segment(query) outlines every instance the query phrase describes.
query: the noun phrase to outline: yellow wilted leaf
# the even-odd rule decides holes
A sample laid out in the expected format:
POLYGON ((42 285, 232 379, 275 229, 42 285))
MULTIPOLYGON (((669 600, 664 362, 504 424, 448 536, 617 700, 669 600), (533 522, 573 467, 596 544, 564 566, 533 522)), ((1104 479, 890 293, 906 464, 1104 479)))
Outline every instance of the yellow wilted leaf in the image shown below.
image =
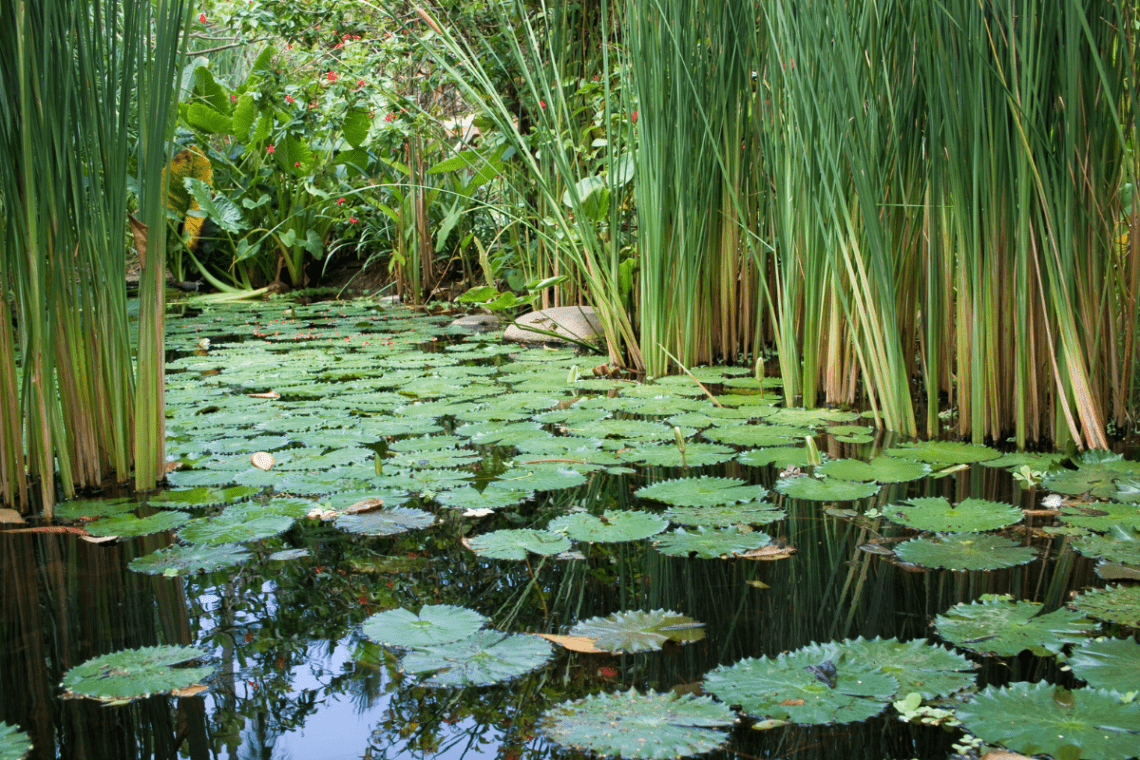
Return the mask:
POLYGON ((604 650, 597 649, 594 645, 597 639, 581 636, 572 636, 540 633, 536 635, 554 643, 558 644, 571 651, 582 653, 588 653, 607 654, 604 650))
MULTIPOLYGON (((186 212, 200 208, 195 198, 186 190, 183 180, 187 178, 197 179, 212 187, 212 164, 203 152, 196 146, 192 146, 177 154, 171 161, 169 167, 171 175, 168 186, 168 208, 183 214, 183 236, 189 249, 193 250, 196 246, 204 221, 203 217, 185 216, 186 212)), ((162 177, 166 182, 166 169, 162 177)))

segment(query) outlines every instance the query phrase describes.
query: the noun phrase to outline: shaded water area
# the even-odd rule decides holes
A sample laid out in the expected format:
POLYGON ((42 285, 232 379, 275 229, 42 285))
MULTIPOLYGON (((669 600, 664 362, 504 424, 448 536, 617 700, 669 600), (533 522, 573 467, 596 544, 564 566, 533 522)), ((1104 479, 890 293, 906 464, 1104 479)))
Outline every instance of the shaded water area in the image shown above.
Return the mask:
MULTIPOLYGON (((654 393, 626 381, 575 378, 590 357, 449 335, 443 319, 356 305, 218 307, 170 325, 168 458, 183 463, 171 476, 173 490, 131 497, 140 516, 185 512, 180 529, 97 544, 71 533, 0 534, 0 719, 29 733, 36 758, 524 758, 585 756, 550 741, 542 715, 560 702, 631 690, 700 695, 704 678, 717 667, 856 637, 943 642, 930 623, 955 605, 1002 594, 1057 610, 1083 590, 1106 586, 1090 550, 1073 551, 1073 530, 1057 530, 1058 510, 1039 510, 1045 487, 1024 487, 998 459, 955 466, 925 463, 922 478, 874 484, 872 494, 855 498, 793 498, 779 482, 811 477, 803 435, 812 434, 826 460, 873 459, 900 446, 852 412, 797 413, 782 419, 763 404, 715 407, 690 379, 667 379, 654 393), (378 612, 444 604, 476 610, 502 632, 565 634, 581 621, 625 611, 668 610, 704 623, 704 638, 639 654, 586 654, 552 646, 550 657, 507 683, 435 689, 429 672, 403 673, 399 652, 365 640, 361 625, 378 612), (684 525, 668 503, 634 494, 646 485, 699 476, 719 478, 724 489, 747 487, 755 498, 732 497, 720 523, 770 549, 711 559, 664 554, 665 535, 615 542, 575 541, 571 552, 497 560, 470 548, 497 530, 545 527, 570 515, 644 511, 684 525), (1000 534, 1036 552, 1032 560, 1001 569, 957 571, 903 563, 893 550, 919 531, 885 518, 893 505, 923 497, 997 502, 1028 511, 1000 534), (161 644, 192 645, 204 650, 208 690, 193 696, 156 695, 118 706, 61 697, 60 683, 68 669, 100 654, 161 644), (248 554, 220 570, 141 572, 137 560, 175 543, 227 547, 222 516, 230 512, 247 527, 268 516, 292 518, 270 536, 243 541, 248 554), (344 509, 374 496, 388 509, 423 510, 432 521, 414 528, 400 511, 384 535, 365 535, 344 509), (732 422, 776 437, 760 454, 710 433, 732 408, 756 411, 732 422), (275 457, 268 471, 249 465, 258 450, 275 457), (676 425, 687 443, 684 455, 674 437, 676 425)), ((947 758, 962 730, 902 721, 889 702, 907 696, 903 691, 886 700, 880 715, 848 724, 758 726, 758 716, 739 718, 716 758, 947 758)), ((975 655, 970 688, 930 703, 952 707, 980 688, 1024 680, 1080 685, 1053 657, 975 655)), ((748 375, 710 370, 704 378, 721 399, 757 399, 761 384, 748 375)), ((1131 637, 1135 630, 1107 623, 1095 632, 1131 637)), ((1126 579, 1134 563, 1127 554, 1112 565, 1126 579)), ((90 513, 115 493, 76 508, 90 513)), ((1125 495, 1124 477, 1106 482, 1125 495)))

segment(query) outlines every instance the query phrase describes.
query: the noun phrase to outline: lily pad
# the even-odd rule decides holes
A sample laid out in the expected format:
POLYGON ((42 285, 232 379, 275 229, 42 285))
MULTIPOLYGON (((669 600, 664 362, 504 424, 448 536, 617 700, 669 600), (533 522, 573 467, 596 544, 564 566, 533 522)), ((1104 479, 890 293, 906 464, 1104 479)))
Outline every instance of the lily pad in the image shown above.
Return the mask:
POLYGON ((477 554, 494 559, 517 560, 525 560, 528 553, 550 556, 569 550, 571 543, 566 536, 553 532, 524 529, 505 529, 473 537, 468 542, 469 548, 477 554))
POLYGON ((131 570, 153 575, 174 576, 200 572, 210 572, 247 561, 251 556, 243 546, 235 544, 217 545, 175 545, 132 560, 129 565, 131 570))
POLYGON ((123 650, 91 659, 71 669, 64 675, 62 686, 74 695, 106 701, 129 700, 188 687, 213 673, 213 667, 191 668, 174 668, 172 665, 206 656, 204 651, 192 647, 157 646, 132 650, 123 650))
POLYGON ((178 536, 187 542, 211 544, 240 543, 254 541, 279 535, 294 525, 295 519, 284 515, 268 514, 252 518, 240 512, 231 513, 226 512, 216 518, 199 518, 191 521, 179 531, 178 536))
POLYGON ((830 724, 863 721, 881 713, 900 687, 897 679, 880 671, 876 666, 816 645, 775 657, 747 658, 727 667, 718 667, 705 677, 705 690, 727 704, 738 705, 748 715, 803 724, 830 724))
POLYGON ((336 518, 335 525, 340 530, 361 535, 376 536, 388 536, 400 534, 409 530, 429 527, 435 520, 434 516, 422 510, 405 507, 396 507, 389 509, 380 509, 362 513, 342 515, 336 518))
POLYGON ((820 478, 802 476, 783 478, 777 481, 776 490, 792 498, 816 501, 850 501, 871 496, 879 491, 880 486, 873 482, 855 482, 828 477, 820 478))
POLYGON ((0 759, 7 760, 22 760, 31 750, 33 746, 27 735, 16 726, 0 722, 0 759))
POLYGON ((293 561, 311 556, 310 549, 294 548, 277 551, 271 554, 266 558, 270 561, 293 561))
POLYGON ((762 487, 745 485, 745 481, 734 478, 712 477, 703 476, 694 478, 684 478, 664 481, 640 488, 634 494, 639 497, 659 501, 676 506, 700 507, 705 506, 718 506, 731 503, 749 501, 761 498, 768 493, 762 487))
POLYGON ((1106 535, 1087 535, 1073 539, 1072 546, 1075 550, 1083 555, 1118 563, 1135 565, 1140 564, 1140 529, 1117 525, 1110 529, 1106 535))
POLYGON ((533 491, 550 491, 576 487, 586 482, 587 478, 582 473, 564 466, 556 467, 537 465, 519 466, 505 471, 499 475, 501 481, 511 488, 523 488, 533 491))
POLYGON ((761 531, 742 532, 735 526, 724 528, 707 528, 700 526, 694 532, 679 528, 672 532, 660 535, 654 543, 655 548, 663 554, 671 556, 694 556, 704 559, 715 559, 744 553, 750 550, 757 549, 771 541, 771 536, 761 531))
POLYGON ((1063 507, 1060 519, 1063 524, 1080 527, 1099 532, 1108 532, 1118 525, 1136 529, 1140 527, 1140 506, 1113 502, 1096 502, 1084 504, 1067 504, 1063 507))
POLYGON ((1119 585, 1114 587, 1087 591, 1077 596, 1072 605, 1078 611, 1095 619, 1135 628, 1140 628, 1140 586, 1119 585))
POLYGON ((930 441, 926 442, 905 444, 885 451, 886 455, 928 463, 933 466, 945 466, 987 461, 1001 456, 1001 452, 984 446, 951 441, 930 441))
POLYGON ((1135 704, 1123 704, 1119 693, 1095 689, 1068 690, 1044 682, 1033 684, 1018 682, 1006 688, 986 688, 976 694, 968 703, 957 708, 956 715, 965 727, 985 742, 1001 745, 1024 755, 1048 754, 1055 758, 1081 758, 1085 760, 1119 760, 1135 756, 1140 742, 1140 713, 1135 704))
POLYGON ((900 682, 897 694, 904 695, 914 692, 921 694, 924 699, 929 700, 957 693, 975 685, 974 671, 976 667, 970 660, 941 646, 932 645, 922 640, 901 642, 894 638, 866 640, 860 637, 835 646, 837 650, 840 646, 859 661, 877 666, 881 671, 896 678, 900 682))
POLYGON ((639 611, 621 612, 605 617, 595 617, 579 622, 570 630, 568 635, 593 639, 595 648, 616 653, 635 653, 659 650, 665 642, 670 640, 685 643, 703 639, 705 635, 703 624, 681 614, 660 609, 648 612, 639 611))
POLYGON ((144 518, 139 518, 129 513, 113 515, 99 519, 87 525, 86 529, 89 534, 95 536, 113 536, 134 537, 175 530, 189 521, 192 517, 185 512, 175 511, 156 512, 156 513, 144 518))
POLYGON ((1030 546, 1024 546, 1002 536, 967 533, 956 533, 927 538, 915 538, 898 545, 895 550, 896 556, 904 562, 930 568, 944 568, 956 571, 990 570, 1026 564, 1035 558, 1037 552, 1030 546))
POLYGON ((102 517, 130 512, 134 510, 138 505, 130 496, 110 499, 75 499, 55 505, 54 514, 57 519, 74 520, 102 517))
POLYGON ((619 457, 624 460, 652 467, 699 467, 721 463, 730 460, 736 453, 730 447, 697 442, 687 443, 683 456, 675 444, 663 444, 640 446, 619 452, 619 457))
POLYGON ((732 504, 709 507, 672 507, 664 512, 663 517, 674 523, 689 525, 700 525, 712 527, 725 527, 733 525, 762 525, 782 519, 786 516, 786 512, 765 501, 755 501, 741 504, 732 504))
POLYGON ((394 609, 376 613, 363 622, 362 633, 367 639, 388 647, 399 648, 414 648, 453 642, 469 637, 481 629, 488 622, 485 617, 471 609, 450 605, 424 605, 418 615, 405 609, 394 609))
POLYGON ((886 507, 882 513, 889 520, 897 524, 923 531, 946 532, 981 532, 997 530, 1019 522, 1023 517, 1022 511, 1010 504, 969 497, 954 506, 944 497, 923 497, 886 507))
POLYGON ((969 604, 959 603, 934 620, 935 630, 945 639, 965 650, 1004 657, 1014 657, 1027 648, 1034 655, 1045 657, 1059 653, 1066 644, 1081 642, 1096 631, 1097 625, 1082 614, 1062 609, 1041 615, 1042 604, 1026 601, 1011 602, 1003 599, 992 599, 969 604))
POLYGON ((574 540, 595 543, 634 541, 650 537, 668 528, 668 521, 650 513, 639 511, 607 511, 600 517, 584 513, 566 515, 552 520, 547 527, 547 531, 564 533, 574 540))
POLYGON ((830 477, 854 481, 876 481, 882 483, 900 483, 919 479, 929 474, 932 470, 928 464, 891 457, 878 457, 868 462, 852 459, 832 460, 816 467, 815 472, 830 477))
POLYGON ((736 721, 732 711, 708 697, 650 692, 644 695, 632 689, 626 693, 590 695, 583 699, 561 703, 548 710, 542 717, 539 729, 552 743, 604 757, 619 757, 628 760, 667 760, 705 754, 723 745, 728 739, 728 727, 736 721))
POLYGON ((746 465, 757 466, 771 465, 781 469, 789 467, 807 467, 810 461, 806 447, 776 446, 778 447, 752 449, 741 452, 737 457, 736 461, 746 465))
MULTIPOLYGON (((222 488, 201 487, 164 491, 156 496, 147 500, 147 504, 154 507, 168 508, 204 507, 221 505, 233 503, 260 493, 262 489, 258 487, 240 485, 222 488)), ((248 457, 241 457, 242 461, 247 461, 248 457)))
POLYGON ((469 486, 437 494, 434 499, 442 506, 451 508, 468 510, 473 509, 489 509, 493 510, 516 505, 534 496, 534 491, 514 488, 494 488, 488 487, 481 491, 469 486))
POLYGON ((1091 688, 1111 690, 1126 693, 1140 688, 1140 645, 1134 639, 1097 639, 1087 641, 1075 649, 1067 662, 1076 675, 1087 682, 1091 688))
POLYGON ((545 665, 554 654, 551 645, 541 637, 482 630, 454 642, 426 646, 415 649, 404 656, 400 666, 406 672, 419 675, 428 674, 421 681, 424 685, 446 687, 481 686, 500 683, 520 677, 545 665))
POLYGON ((1140 462, 1126 461, 1122 455, 1099 451, 1087 451, 1082 453, 1075 463, 1079 468, 1075 470, 1057 470, 1047 475, 1043 481, 1043 486, 1053 491, 1071 495, 1089 494, 1096 498, 1111 499, 1117 496, 1118 488, 1121 483, 1140 477, 1140 462))
POLYGON ((748 424, 726 427, 714 427, 701 432, 702 436, 714 442, 749 447, 760 447, 790 445, 795 444, 811 434, 810 429, 785 425, 748 424))

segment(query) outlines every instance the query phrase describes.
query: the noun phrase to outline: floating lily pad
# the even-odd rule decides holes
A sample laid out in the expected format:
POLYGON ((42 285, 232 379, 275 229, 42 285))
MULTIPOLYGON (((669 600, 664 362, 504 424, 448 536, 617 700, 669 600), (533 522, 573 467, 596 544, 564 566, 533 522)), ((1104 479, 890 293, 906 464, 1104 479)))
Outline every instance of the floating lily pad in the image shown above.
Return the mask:
POLYGON ((731 504, 708 507, 671 507, 662 516, 674 523, 689 525, 700 525, 712 527, 725 527, 733 525, 763 525, 786 517, 786 512, 777 508, 771 502, 755 501, 741 504, 731 504))
POLYGON ((1134 639, 1099 639, 1086 641, 1076 648, 1068 660, 1068 664, 1076 675, 1087 682, 1091 688, 1117 691, 1123 694, 1140 688, 1140 645, 1134 639))
POLYGON ((528 553, 550 556, 569 550, 571 543, 566 536, 553 532, 524 529, 505 529, 473 537, 468 542, 469 548, 477 554, 496 559, 525 561, 528 553))
POLYGON ((944 497, 922 497, 898 504, 891 505, 883 510, 884 516, 892 522, 919 530, 939 532, 981 532, 997 530, 1019 522, 1023 517, 1022 511, 1010 504, 969 497, 954 506, 944 497))
POLYGON ((148 574, 172 576, 201 572, 210 572, 247 561, 251 556, 243 546, 232 544, 221 545, 175 545, 132 560, 129 565, 131 570, 148 574))
POLYGON ((625 693, 591 695, 585 698, 556 705, 543 715, 540 726, 542 733, 555 744, 604 757, 619 757, 628 760, 667 760, 704 754, 722 746, 728 739, 728 727, 736 721, 732 711, 708 697, 652 692, 641 694, 632 689, 625 693))
POLYGON ((574 540, 596 543, 632 541, 647 538, 668 528, 668 521, 650 513, 639 511, 613 511, 607 510, 602 517, 581 513, 562 516, 550 522, 547 531, 564 533, 574 540))
POLYGON ((1109 499, 1116 498, 1119 484, 1140 477, 1140 462, 1126 461, 1122 455, 1096 450, 1083 452, 1076 461, 1078 470, 1060 470, 1049 473, 1043 481, 1043 486, 1053 491, 1071 495, 1079 495, 1088 493, 1097 498, 1109 499))
POLYGON ((518 466, 499 474, 500 482, 504 482, 511 488, 523 488, 533 491, 549 491, 575 487, 586 482, 587 478, 582 473, 564 466, 558 467, 538 465, 518 466))
POLYGON ((993 535, 979 535, 971 533, 956 533, 927 538, 915 538, 898 545, 895 550, 896 557, 905 562, 929 568, 944 568, 957 571, 989 570, 1026 564, 1034 559, 1036 552, 1032 547, 1021 545, 1005 537, 993 535))
POLYGON ((762 466, 771 465, 781 469, 789 467, 807 467, 810 461, 806 448, 802 447, 778 446, 779 447, 752 449, 744 451, 737 456, 737 461, 742 464, 754 466, 762 466))
POLYGON ((736 526, 725 528, 707 528, 702 526, 693 531, 689 531, 679 528, 672 532, 660 535, 654 543, 655 548, 663 554, 671 556, 694 556, 704 559, 715 559, 744 553, 768 544, 772 539, 768 534, 760 531, 741 532, 736 526))
POLYGON ((736 452, 731 447, 697 442, 698 443, 687 443, 683 456, 675 444, 661 444, 641 446, 621 451, 618 456, 624 460, 654 467, 699 467, 722 463, 732 458, 736 452))
POLYGON ((412 650, 402 659, 401 666, 405 672, 419 675, 428 674, 421 681, 424 685, 448 687, 479 686, 501 683, 522 676, 543 666, 551 659, 553 653, 551 645, 541 637, 482 630, 462 639, 448 643, 425 646, 412 650))
POLYGON ((759 447, 791 445, 802 441, 804 437, 811 435, 811 429, 784 425, 748 424, 728 427, 715 427, 702 431, 701 435, 713 442, 751 447, 759 447))
POLYGON ((1118 525, 1136 529, 1140 527, 1140 506, 1113 502, 1096 502, 1084 504, 1067 504, 1062 507, 1061 522, 1066 525, 1076 526, 1099 532, 1108 532, 1118 525))
POLYGON ((206 656, 204 651, 189 647, 157 646, 132 650, 123 650, 91 659, 69 670, 63 677, 62 686, 74 695, 106 701, 130 700, 187 687, 213 673, 213 667, 193 668, 174 668, 172 665, 206 656))
POLYGON ((199 518, 191 521, 179 531, 178 536, 187 542, 213 544, 250 542, 279 535, 294 525, 295 519, 284 515, 268 514, 252 518, 240 512, 231 513, 226 512, 216 518, 199 518))
POLYGON ((871 496, 878 492, 880 486, 873 482, 855 482, 828 477, 820 478, 808 476, 782 478, 776 482, 776 490, 792 498, 816 501, 850 501, 871 496))
POLYGON ((139 505, 129 497, 108 499, 75 499, 55 505, 54 514, 57 519, 76 520, 121 514, 133 511, 139 505))
POLYGON ((985 742, 1000 745, 1025 755, 1048 754, 1055 758, 1081 758, 1085 760, 1119 760, 1135 756, 1140 743, 1140 713, 1135 704, 1123 704, 1119 693, 1093 689, 1068 690, 1044 682, 1033 684, 1018 682, 1006 688, 986 688, 976 694, 967 704, 957 707, 956 716, 965 727, 985 742))
POLYGON ((868 462, 852 459, 832 460, 816 467, 815 472, 829 477, 853 481, 876 481, 882 483, 898 483, 916 480, 930 473, 931 469, 928 464, 891 457, 878 457, 868 462))
POLYGON ((734 478, 712 477, 703 476, 692 478, 684 478, 664 481, 640 488, 634 494, 639 497, 659 501, 676 506, 716 506, 738 502, 750 501, 763 497, 767 492, 762 487, 745 485, 745 481, 734 478))
POLYGON ((16 726, 0 722, 0 760, 22 760, 31 750, 33 746, 27 735, 16 726))
POLYGON ((595 617, 579 622, 569 632, 569 636, 579 636, 593 639, 595 648, 616 653, 635 653, 659 650, 666 641, 686 643, 705 638, 704 624, 677 613, 658 609, 650 612, 636 611, 614 613, 607 617, 595 617))
POLYGON ((1089 590, 1077 596, 1073 603, 1073 607, 1080 612, 1099 620, 1140 629, 1140 586, 1131 586, 1121 585, 1104 589, 1089 590))
POLYGON ((923 462, 942 467, 952 465, 973 463, 996 459, 1001 456, 1001 452, 979 445, 946 441, 930 441, 926 442, 903 444, 885 451, 886 455, 923 462))
POLYGON ((924 699, 928 700, 957 693, 975 685, 974 671, 976 667, 970 660, 941 646, 932 645, 922 640, 900 642, 895 638, 866 640, 861 637, 841 644, 823 645, 834 647, 836 655, 845 650, 848 656, 865 663, 877 666, 881 671, 897 679, 899 683, 898 694, 905 695, 914 692, 921 694, 924 699))
POLYGON ((1076 551, 1086 556, 1102 559, 1107 561, 1133 565, 1140 564, 1140 529, 1115 525, 1104 535, 1087 535, 1073 539, 1072 546, 1076 551))
POLYGON ((267 559, 271 561, 293 561, 307 557, 311 554, 309 549, 297 548, 277 551, 269 555, 267 559))
POLYGON ((1095 632, 1097 625, 1082 614, 1062 609, 1041 615, 1042 604, 1026 601, 1011 602, 999 599, 968 604, 959 603, 935 619, 934 626, 940 636, 964 650, 1004 657, 1015 657, 1026 648, 1035 655, 1044 657, 1059 653, 1066 644, 1080 642, 1095 632))
POLYGON ((469 637, 481 629, 488 622, 484 616, 468 608, 449 605, 424 605, 418 615, 405 609, 393 609, 374 614, 363 623, 362 634, 370 640, 388 647, 399 648, 414 648, 453 642, 469 637))
POLYGON ((388 536, 400 534, 409 530, 426 528, 433 524, 436 519, 430 513, 414 508, 396 507, 389 509, 380 509, 358 514, 341 515, 335 519, 335 526, 340 530, 361 535, 376 536, 388 536))
MULTIPOLYGON (((260 493, 262 489, 258 487, 239 485, 225 488, 216 488, 202 487, 164 491, 153 497, 146 500, 149 506, 170 508, 204 507, 228 504, 233 503, 260 493)), ((248 461, 248 457, 241 457, 244 463, 248 461)))
POLYGON ((719 667, 705 677, 705 690, 727 704, 738 705, 748 715, 803 724, 849 723, 868 719, 882 712, 898 690, 898 680, 873 665, 816 644, 775 658, 745 659, 727 667, 719 667))
POLYGON ((146 518, 139 518, 129 513, 113 515, 96 520, 86 526, 87 532, 94 536, 113 536, 134 537, 175 530, 189 521, 192 517, 185 512, 175 511, 156 512, 146 518))
POLYGON ((514 488, 494 488, 488 487, 481 491, 469 486, 437 494, 434 499, 442 506, 458 509, 489 509, 493 510, 516 505, 534 496, 534 491, 514 488))

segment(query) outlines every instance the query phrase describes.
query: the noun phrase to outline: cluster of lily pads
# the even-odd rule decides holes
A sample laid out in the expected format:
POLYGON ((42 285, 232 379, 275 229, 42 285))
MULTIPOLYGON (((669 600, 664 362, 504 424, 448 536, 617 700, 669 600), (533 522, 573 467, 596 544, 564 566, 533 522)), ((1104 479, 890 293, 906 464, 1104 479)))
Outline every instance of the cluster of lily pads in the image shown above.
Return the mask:
MULTIPOLYGON (((430 527, 443 515, 473 521, 464 545, 486 561, 510 561, 540 555, 571 562, 582 556, 573 546, 648 539, 664 555, 710 559, 788 556, 761 528, 784 518, 788 499, 829 504, 825 513, 877 529, 882 518, 906 540, 880 552, 908 565, 964 571, 1012 567, 1035 559, 1032 542, 1009 537, 1024 512, 1015 505, 975 498, 911 497, 896 485, 947 474, 974 463, 1020 472, 1025 484, 1054 490, 1061 532, 1078 552, 1102 560, 1102 576, 1135 581, 1140 572, 1140 463, 1092 452, 1068 462, 1059 454, 1004 454, 988 447, 949 442, 902 443, 869 460, 824 458, 805 440, 825 434, 851 447, 875 441, 873 428, 858 411, 783 409, 770 391, 779 379, 754 377, 744 367, 695 368, 692 376, 660 378, 650 383, 586 376, 577 367, 587 361, 570 349, 523 348, 483 337, 450 338, 445 319, 356 304, 223 306, 168 327, 168 345, 185 354, 168 364, 168 454, 172 489, 144 500, 85 500, 59 505, 58 516, 82 521, 91 536, 133 536, 177 530, 177 544, 131 561, 135 571, 169 575, 211 571, 253 560, 259 542, 320 518, 351 534, 379 537, 430 527), (641 509, 580 508, 527 526, 479 533, 479 519, 538 502, 542 494, 580 488, 597 472, 616 477, 645 474, 649 482, 631 492, 641 509), (707 468, 725 464, 780 469, 772 494, 749 478, 716 475, 707 468), (881 507, 873 521, 865 500, 878 494, 881 507)), ((862 721, 911 696, 956 707, 957 720, 983 739, 1022 751, 1066 756, 1068 744, 1040 744, 1051 720, 1069 720, 1067 737, 1086 757, 1127 758, 1131 741, 1140 743, 1136 694, 1116 674, 1137 674, 1140 645, 1128 638, 1098 640, 1096 620, 1140 628, 1140 589, 1123 585, 1081 595, 1074 607, 1042 615, 1032 603, 993 599, 949 609, 933 625, 943 639, 981 656, 1060 655, 1088 686, 1058 700, 1053 686, 1038 684, 975 692, 970 660, 927 642, 859 639, 812 644, 797 651, 720 666, 705 677, 703 697, 631 692, 590 696, 549 709, 544 724, 547 735, 560 744, 623 757, 678 757, 707 751, 726 742, 733 708, 764 726, 862 721), (991 703, 1046 701, 1057 709, 1016 709, 1017 728, 996 726, 991 703), (1112 726, 1085 717, 1091 711, 1112 716, 1112 726)), ((550 661, 559 637, 493 631, 474 610, 427 605, 418 614, 394 609, 369 618, 362 635, 402 653, 401 668, 427 687, 481 686, 525 675, 550 661)), ((695 637, 693 621, 660 610, 582 621, 561 636, 589 640, 602 651, 638 652, 638 642, 695 637)), ((113 668, 149 662, 157 653, 114 652, 113 668)), ((77 694, 100 695, 88 684, 99 668, 64 683, 77 694)), ((307 550, 285 549, 268 560, 295 559, 307 550)), ((144 693, 160 690, 160 681, 143 679, 144 693)), ((111 690, 101 698, 128 698, 111 690)))

